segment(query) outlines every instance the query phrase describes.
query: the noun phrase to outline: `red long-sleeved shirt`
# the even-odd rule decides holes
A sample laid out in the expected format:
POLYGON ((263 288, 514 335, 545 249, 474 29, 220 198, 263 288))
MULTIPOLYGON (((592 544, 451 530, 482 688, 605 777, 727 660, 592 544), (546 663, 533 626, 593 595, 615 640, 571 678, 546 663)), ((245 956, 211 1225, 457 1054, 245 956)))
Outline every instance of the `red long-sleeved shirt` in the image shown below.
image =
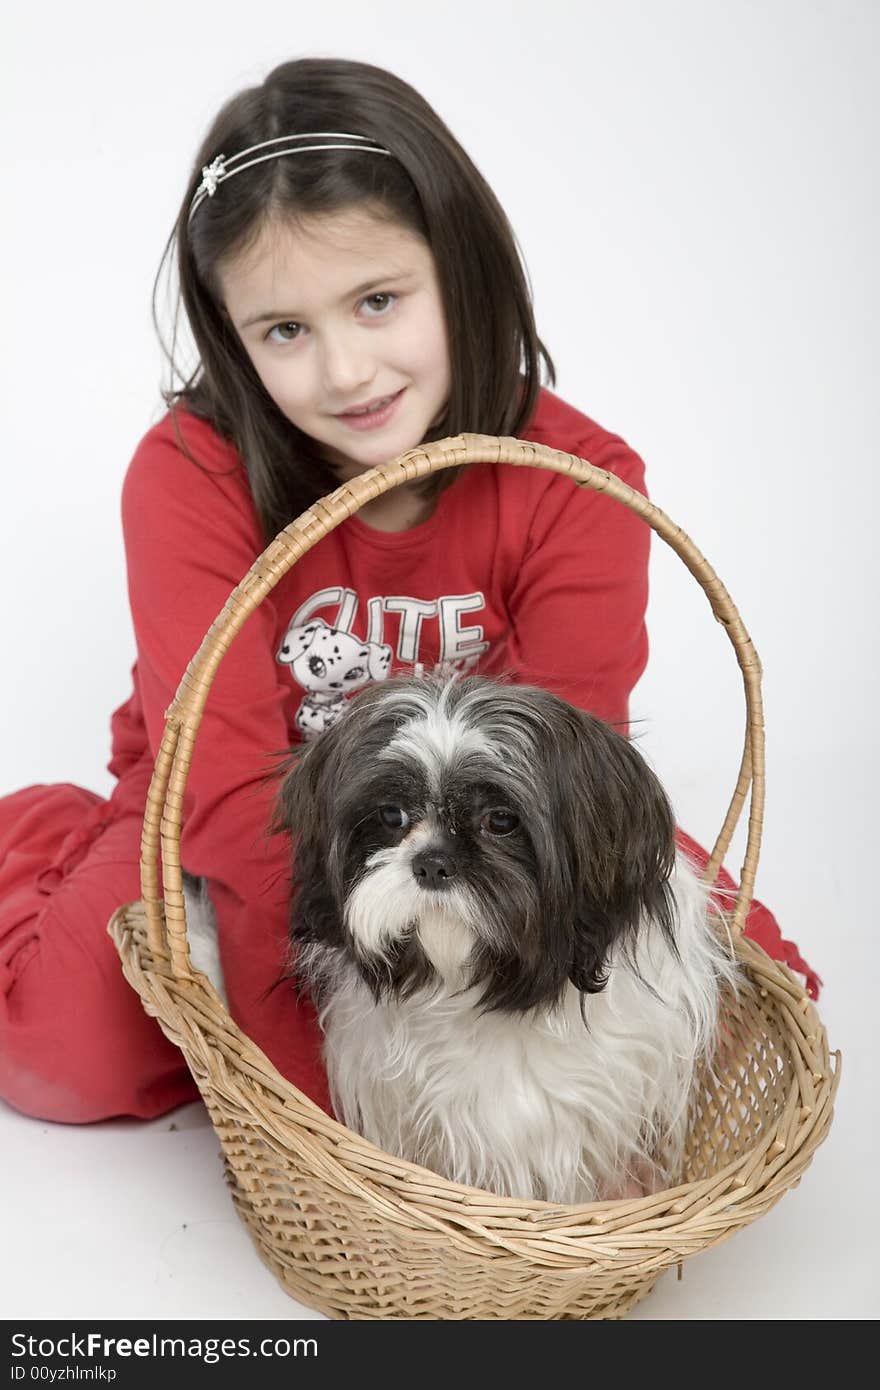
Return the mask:
MULTIPOLYGON (((266 780, 285 748, 337 718, 349 691, 415 665, 477 670, 543 686, 610 721, 626 725, 629 695, 648 658, 645 625, 649 528, 622 505, 546 470, 477 463, 441 494, 431 518, 405 532, 380 532, 351 516, 297 563, 248 620, 219 665, 197 738, 186 790, 181 855, 187 870, 207 878, 217 913, 220 949, 233 1018, 286 1076, 329 1109, 314 1017, 285 987, 263 995, 282 973, 290 893, 290 848, 284 837, 265 833, 278 785, 266 780)), ((132 696, 113 716, 111 772, 119 778, 116 800, 142 807, 169 704, 206 631, 265 544, 241 458, 207 423, 179 410, 178 423, 198 468, 179 449, 170 415, 145 434, 128 469, 121 498, 130 601, 137 647, 132 696)), ((643 492, 644 464, 623 442, 544 389, 523 438, 587 458, 643 492)))

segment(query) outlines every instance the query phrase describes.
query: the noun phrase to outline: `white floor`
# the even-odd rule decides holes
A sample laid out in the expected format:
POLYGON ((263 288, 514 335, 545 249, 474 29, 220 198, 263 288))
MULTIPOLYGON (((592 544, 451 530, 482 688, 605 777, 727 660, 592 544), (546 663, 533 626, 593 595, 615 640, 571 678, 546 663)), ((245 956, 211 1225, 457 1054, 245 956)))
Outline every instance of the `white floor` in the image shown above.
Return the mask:
MULTIPOLYGON (((3 1260, 0 1275, 0 1303, 5 1318, 103 1318, 248 1320, 266 1318, 305 1319, 321 1316, 289 1298, 259 1260, 226 1192, 215 1135, 200 1102, 152 1123, 117 1121, 85 1127, 58 1126, 30 1120, 0 1105, 0 1147, 4 1177, 3 1260)), ((872 1133, 875 1081, 867 1015, 857 1011, 835 1017, 831 1008, 822 1011, 832 1043, 848 1053, 832 1131, 800 1184, 769 1213, 730 1240, 685 1264, 682 1281, 668 1273, 631 1316, 643 1319, 871 1319, 880 1313, 876 1274, 877 1204, 873 1194, 876 1156, 872 1133)))

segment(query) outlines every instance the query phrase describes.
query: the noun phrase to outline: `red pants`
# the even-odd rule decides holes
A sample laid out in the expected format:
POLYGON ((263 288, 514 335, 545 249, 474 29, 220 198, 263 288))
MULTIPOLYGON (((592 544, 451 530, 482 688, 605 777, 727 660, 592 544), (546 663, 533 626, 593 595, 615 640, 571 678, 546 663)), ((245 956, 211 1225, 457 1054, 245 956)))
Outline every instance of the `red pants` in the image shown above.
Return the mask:
MULTIPOLYGON (((180 1051, 166 1039, 123 976, 117 952, 106 928, 116 907, 140 898, 139 861, 143 803, 127 806, 115 797, 108 801, 71 784, 32 786, 0 799, 0 1097, 21 1112, 46 1120, 81 1123, 123 1115, 152 1119, 199 1095, 180 1051)), ((794 944, 783 940, 771 912, 755 901, 745 929, 772 956, 805 975, 811 996, 817 997, 820 980, 801 959, 794 944)), ((686 850, 705 863, 706 855, 687 836, 679 836, 686 850)), ((722 886, 733 887, 731 878, 724 874, 722 886)))
POLYGON ((199 1095, 181 1052, 165 1038, 157 1022, 145 1013, 138 995, 125 980, 116 948, 106 929, 116 907, 140 898, 139 850, 143 813, 116 806, 70 783, 29 787, 0 800, 0 1096, 17 1109, 42 1119, 78 1123, 125 1115, 151 1119, 199 1095))

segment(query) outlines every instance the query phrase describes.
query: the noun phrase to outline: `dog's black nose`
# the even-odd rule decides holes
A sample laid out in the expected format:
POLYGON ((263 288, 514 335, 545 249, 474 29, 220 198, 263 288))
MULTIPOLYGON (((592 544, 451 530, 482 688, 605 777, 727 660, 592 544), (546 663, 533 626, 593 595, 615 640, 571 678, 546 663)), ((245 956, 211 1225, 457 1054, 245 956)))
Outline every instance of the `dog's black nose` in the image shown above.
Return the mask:
POLYGON ((442 890, 449 886, 458 873, 456 862, 452 856, 442 851, 434 850, 425 850, 415 855, 412 861, 412 871, 419 885, 425 889, 442 890))

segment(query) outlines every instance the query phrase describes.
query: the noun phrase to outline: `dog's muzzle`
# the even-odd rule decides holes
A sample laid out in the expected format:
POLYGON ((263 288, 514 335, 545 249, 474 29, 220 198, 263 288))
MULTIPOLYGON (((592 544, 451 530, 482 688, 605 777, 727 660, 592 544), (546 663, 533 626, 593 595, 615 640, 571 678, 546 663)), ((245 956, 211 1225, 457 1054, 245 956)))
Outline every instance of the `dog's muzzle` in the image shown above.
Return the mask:
POLYGON ((413 874, 419 886, 427 890, 443 890, 451 886, 458 875, 458 867, 452 855, 440 850, 431 849, 421 851, 413 857, 411 865, 413 874))

